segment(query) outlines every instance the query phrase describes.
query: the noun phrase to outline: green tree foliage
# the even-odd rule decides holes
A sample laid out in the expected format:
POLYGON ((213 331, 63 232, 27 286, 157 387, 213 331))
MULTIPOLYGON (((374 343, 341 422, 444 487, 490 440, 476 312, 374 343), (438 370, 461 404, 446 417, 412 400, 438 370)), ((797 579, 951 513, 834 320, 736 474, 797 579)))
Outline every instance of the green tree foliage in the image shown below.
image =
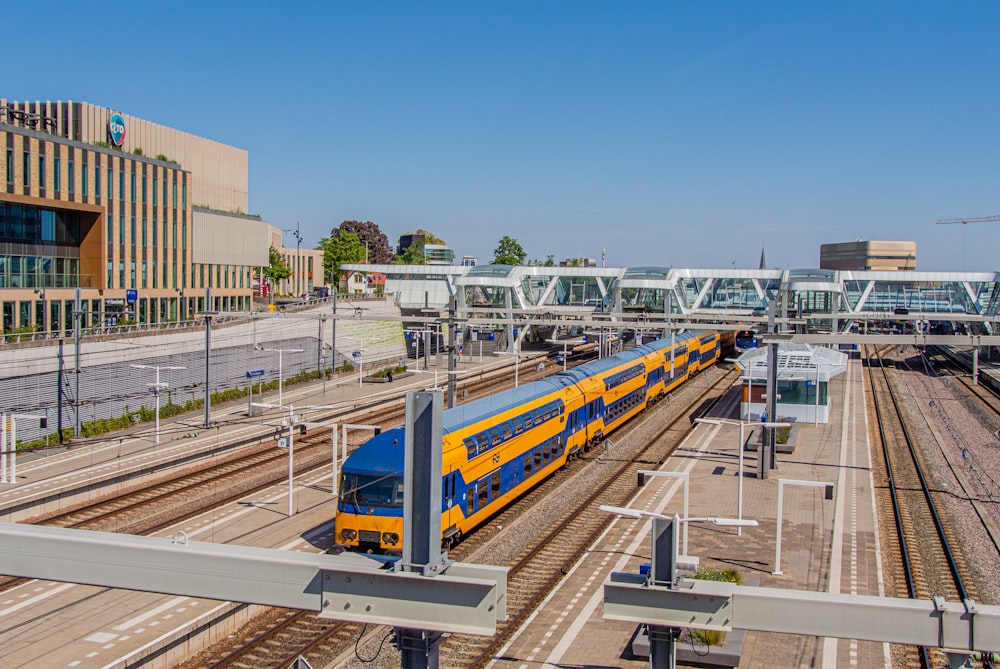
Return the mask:
POLYGON ((269 265, 263 268, 263 275, 273 287, 277 281, 290 277, 292 273, 291 269, 285 265, 284 261, 280 253, 272 246, 269 249, 269 265))
POLYGON ((494 251, 494 257, 490 264, 515 265, 521 265, 527 256, 526 252, 516 239, 510 237, 505 235, 499 241, 497 246, 494 251))
POLYGON ((416 232, 408 232, 403 235, 422 235, 424 238, 424 244, 446 245, 446 242, 432 233, 423 229, 417 229, 416 232))
POLYGON ((345 233, 336 228, 332 237, 323 237, 316 248, 324 251, 323 259, 324 277, 328 277, 332 269, 334 273, 334 285, 338 283, 343 275, 340 265, 363 262, 365 254, 365 248, 358 235, 353 233, 345 233))
POLYGON ((350 220, 343 222, 331 232, 331 237, 341 233, 349 233, 357 235, 363 247, 367 247, 368 262, 374 264, 388 264, 393 262, 394 254, 387 237, 380 229, 378 225, 370 221, 363 221, 350 220))
POLYGON ((396 255, 394 263, 398 264, 415 265, 422 265, 426 263, 426 255, 424 249, 424 242, 415 242, 402 251, 403 252, 396 255))

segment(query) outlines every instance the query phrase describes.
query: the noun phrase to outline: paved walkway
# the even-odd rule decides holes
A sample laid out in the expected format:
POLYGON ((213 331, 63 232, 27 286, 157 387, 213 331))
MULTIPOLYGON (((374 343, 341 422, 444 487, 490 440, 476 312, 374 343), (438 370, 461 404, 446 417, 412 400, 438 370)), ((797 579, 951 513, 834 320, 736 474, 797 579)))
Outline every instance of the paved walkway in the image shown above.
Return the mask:
MULTIPOLYGON (((743 517, 757 520, 761 526, 743 529, 691 523, 687 529, 688 554, 698 556, 702 566, 737 569, 747 581, 759 580, 761 586, 873 595, 882 594, 867 434, 862 370, 859 361, 851 361, 847 373, 832 381, 831 423, 824 425, 799 424, 794 454, 778 455, 778 467, 766 480, 756 479, 757 453, 746 451, 743 517), (776 559, 777 499, 780 479, 820 481, 835 485, 834 500, 824 500, 823 489, 784 484, 780 575, 774 575, 776 559)), ((650 520, 619 518, 576 566, 543 607, 500 654, 493 666, 505 668, 570 667, 648 667, 647 659, 634 657, 629 650, 637 625, 602 619, 603 585, 612 571, 635 572, 650 558, 650 520)), ((661 470, 688 474, 690 481, 688 517, 736 517, 739 428, 733 425, 702 425, 661 470)), ((888 645, 878 643, 747 632, 739 667, 889 667, 888 645)), ((628 506, 656 513, 684 515, 682 478, 655 477, 640 490, 628 506)), ((738 414, 735 392, 730 393, 728 406, 721 407, 717 417, 732 421, 738 414)), ((685 553, 683 530, 679 549, 685 553)), ((695 658, 710 663, 711 656, 695 658)))

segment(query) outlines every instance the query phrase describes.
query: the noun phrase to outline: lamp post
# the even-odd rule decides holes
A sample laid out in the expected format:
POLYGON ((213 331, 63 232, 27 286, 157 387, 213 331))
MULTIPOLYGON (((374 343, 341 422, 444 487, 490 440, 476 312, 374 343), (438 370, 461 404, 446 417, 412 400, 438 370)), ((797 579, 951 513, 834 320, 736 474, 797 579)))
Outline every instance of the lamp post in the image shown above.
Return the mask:
POLYGON ((160 444, 160 400, 159 402, 160 389, 170 387, 166 382, 160 382, 160 370, 183 370, 187 367, 177 366, 158 366, 137 364, 133 364, 129 367, 137 369, 155 369, 155 382, 146 386, 152 390, 155 397, 155 443, 160 444))
MULTIPOLYGON (((682 490, 683 498, 683 516, 687 518, 689 510, 689 483, 690 479, 689 472, 672 472, 653 470, 639 470, 639 486, 643 486, 645 477, 661 477, 681 479, 683 484, 682 490)), ((683 538, 683 554, 688 555, 688 540, 687 527, 685 524, 683 538)))
MULTIPOLYGON (((739 427, 738 470, 738 489, 737 518, 742 521, 743 497, 744 461, 744 448, 745 444, 744 429, 745 423, 742 421, 732 421, 720 419, 704 418, 696 418, 695 423, 714 425, 730 425, 739 427)), ((768 428, 789 427, 791 423, 781 422, 762 422, 761 425, 768 428)), ((738 528, 738 534, 741 535, 742 528, 738 528)))
MULTIPOLYGON (((694 518, 673 516, 672 518, 658 513, 622 507, 600 505, 599 510, 634 519, 647 517, 652 519, 652 546, 650 571, 645 585, 663 585, 669 589, 675 588, 677 568, 690 569, 697 569, 698 559, 688 555, 678 555, 677 537, 675 529, 678 523, 702 522, 723 526, 758 526, 757 521, 709 517, 694 518)), ((649 666, 658 669, 673 669, 676 664, 675 643, 678 631, 675 627, 649 625, 649 633, 650 653, 649 666)))
POLYGON ((345 336, 345 338, 357 341, 359 342, 359 349, 352 354, 352 357, 358 361, 359 377, 359 388, 363 386, 363 353, 364 351, 363 336, 345 336))
POLYGON ((283 370, 282 366, 283 360, 283 353, 287 352, 290 353, 295 353, 302 352, 302 349, 291 349, 269 348, 265 348, 264 351, 269 352, 277 352, 279 355, 279 388, 278 405, 283 405, 282 397, 283 385, 283 370))
MULTIPOLYGON (((746 420, 752 420, 752 404, 753 400, 752 395, 752 364, 749 360, 744 363, 746 366, 748 389, 747 402, 747 409, 746 420)), ((732 358, 728 358, 724 361, 736 364, 742 362, 738 359, 732 358)), ((740 418, 743 420, 742 407, 740 418)))
MULTIPOLYGON (((293 506, 293 482, 294 470, 293 466, 294 444, 294 428, 296 421, 296 417, 294 413, 294 408, 292 405, 286 406, 267 403, 255 403, 251 406, 256 406, 265 408, 288 409, 288 419, 282 421, 282 427, 285 427, 287 422, 288 434, 287 438, 288 458, 288 509, 287 514, 289 518, 294 514, 293 506)), ((317 409, 330 409, 335 408, 331 405, 309 405, 300 407, 300 410, 317 409)))
POLYGON ((775 568, 772 575, 782 575, 780 563, 781 551, 781 534, 782 522, 783 490, 785 485, 797 485, 807 487, 825 488, 824 498, 827 500, 833 500, 834 488, 833 484, 820 481, 809 481, 801 480, 779 479, 779 485, 777 507, 777 523, 775 557, 775 568))

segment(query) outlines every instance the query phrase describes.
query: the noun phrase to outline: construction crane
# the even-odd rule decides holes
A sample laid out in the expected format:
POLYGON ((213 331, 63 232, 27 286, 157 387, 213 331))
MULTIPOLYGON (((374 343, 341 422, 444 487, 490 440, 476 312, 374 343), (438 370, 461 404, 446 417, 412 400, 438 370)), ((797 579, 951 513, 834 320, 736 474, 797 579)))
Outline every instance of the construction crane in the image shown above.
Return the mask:
POLYGON ((991 222, 1000 221, 1000 215, 994 215, 992 216, 970 218, 940 219, 936 221, 936 224, 963 224, 983 222, 991 222))

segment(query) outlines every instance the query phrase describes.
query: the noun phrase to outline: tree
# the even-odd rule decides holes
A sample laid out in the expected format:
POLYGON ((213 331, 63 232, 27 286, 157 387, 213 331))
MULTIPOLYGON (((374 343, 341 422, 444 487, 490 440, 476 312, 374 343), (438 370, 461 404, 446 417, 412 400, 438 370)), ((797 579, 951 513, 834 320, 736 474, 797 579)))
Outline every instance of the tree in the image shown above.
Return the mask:
POLYGON ((269 265, 263 268, 263 275, 271 287, 272 292, 277 281, 289 278, 292 273, 291 269, 287 267, 281 254, 272 246, 269 249, 269 265))
POLYGON ((403 252, 395 256, 394 264, 417 265, 421 265, 426 264, 426 254, 424 250, 424 242, 415 242, 403 250, 403 252))
POLYGON ((527 254, 517 240, 505 235, 499 241, 497 246, 494 251, 494 257, 490 264, 515 265, 521 265, 527 256, 527 254))
POLYGON ((416 232, 408 232, 403 235, 422 235, 424 238, 424 244, 446 245, 446 242, 432 233, 423 229, 417 229, 416 232))
POLYGON ((376 224, 370 221, 362 221, 351 220, 342 222, 339 227, 334 229, 331 233, 331 237, 341 233, 351 233, 357 235, 363 247, 367 247, 367 258, 369 263, 378 264, 388 264, 392 262, 394 254, 387 237, 376 224))
POLYGON ((338 229, 332 237, 320 239, 317 249, 324 250, 323 260, 324 276, 329 276, 331 271, 333 272, 333 282, 334 286, 338 285, 342 275, 340 265, 363 262, 365 254, 365 247, 356 233, 343 233, 338 229))

